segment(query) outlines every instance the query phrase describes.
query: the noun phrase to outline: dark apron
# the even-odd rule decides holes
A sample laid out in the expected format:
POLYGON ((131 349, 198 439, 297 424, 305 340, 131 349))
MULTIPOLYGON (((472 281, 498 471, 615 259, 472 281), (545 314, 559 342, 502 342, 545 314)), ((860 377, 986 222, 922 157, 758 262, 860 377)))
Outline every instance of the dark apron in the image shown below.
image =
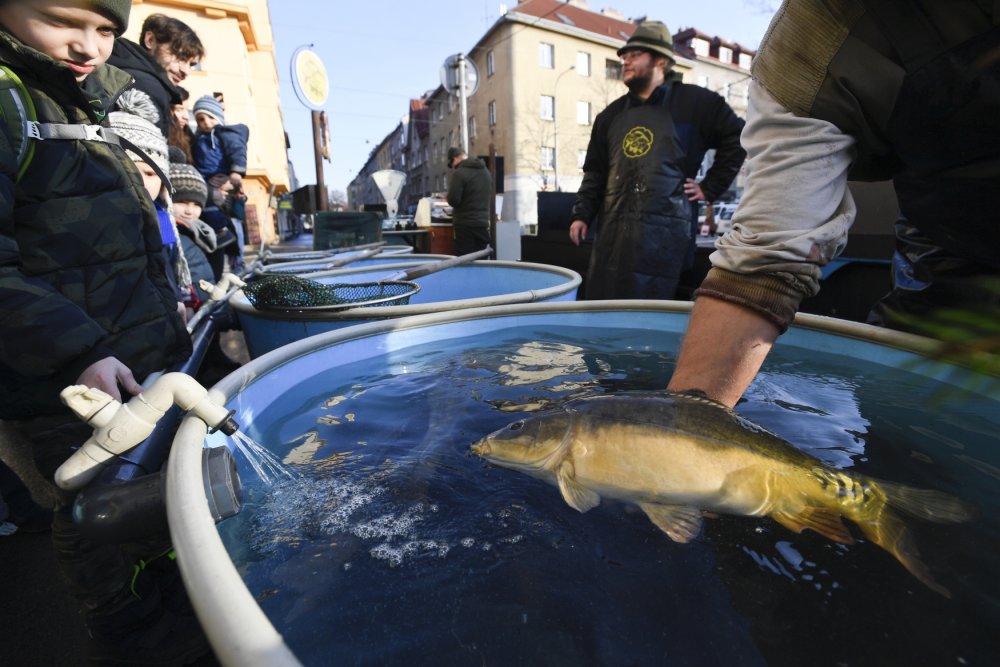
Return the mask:
POLYGON ((903 62, 906 73, 886 134, 903 167, 894 180, 901 213, 896 228, 892 291, 873 309, 869 322, 906 329, 896 318, 896 313, 921 315, 937 308, 976 307, 1000 301, 1000 295, 984 286, 986 278, 1000 274, 1000 117, 1000 27, 994 26, 957 45, 945 45, 938 31, 914 3, 879 0, 866 3, 903 62))
POLYGON ((668 86, 659 104, 633 106, 627 101, 625 110, 613 120, 608 131, 609 167, 604 200, 589 266, 586 299, 646 298, 653 299, 673 299, 691 239, 690 205, 683 191, 684 175, 680 164, 684 153, 677 139, 669 108, 670 95, 668 86))

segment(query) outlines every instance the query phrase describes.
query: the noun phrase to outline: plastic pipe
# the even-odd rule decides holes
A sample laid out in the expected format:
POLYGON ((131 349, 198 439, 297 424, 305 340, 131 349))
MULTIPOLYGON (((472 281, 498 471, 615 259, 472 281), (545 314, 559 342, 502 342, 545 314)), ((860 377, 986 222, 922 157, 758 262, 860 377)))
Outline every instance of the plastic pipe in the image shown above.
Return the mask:
POLYGON ((207 390, 191 377, 182 373, 169 373, 162 376, 147 389, 124 404, 117 401, 101 390, 81 385, 69 386, 61 392, 62 401, 85 421, 95 427, 93 435, 56 472, 55 479, 58 486, 66 491, 75 491, 89 483, 108 462, 116 456, 138 445, 152 433, 159 419, 175 404, 186 412, 191 412, 205 422, 213 431, 220 430, 231 436, 239 427, 232 419, 233 413, 209 399, 207 390))

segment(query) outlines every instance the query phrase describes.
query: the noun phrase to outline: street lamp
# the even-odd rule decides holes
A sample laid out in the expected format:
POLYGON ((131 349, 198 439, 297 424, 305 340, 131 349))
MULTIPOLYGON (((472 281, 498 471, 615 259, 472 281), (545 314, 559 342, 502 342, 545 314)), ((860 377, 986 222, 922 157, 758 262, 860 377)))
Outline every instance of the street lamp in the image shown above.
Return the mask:
POLYGON ((575 65, 572 65, 558 75, 555 82, 553 92, 553 98, 554 102, 553 107, 553 161, 554 183, 554 191, 559 192, 558 161, 558 139, 557 124, 558 108, 557 91, 559 82, 564 75, 575 69, 575 65))

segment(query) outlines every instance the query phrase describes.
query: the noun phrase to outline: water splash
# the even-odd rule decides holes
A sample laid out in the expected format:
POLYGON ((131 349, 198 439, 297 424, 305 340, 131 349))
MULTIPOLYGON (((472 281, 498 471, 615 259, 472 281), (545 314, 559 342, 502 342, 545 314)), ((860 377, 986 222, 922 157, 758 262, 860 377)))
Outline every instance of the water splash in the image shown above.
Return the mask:
POLYGON ((278 478, 295 479, 299 476, 279 461, 275 455, 241 431, 237 431, 231 437, 238 451, 242 453, 248 463, 267 486, 271 486, 278 478))

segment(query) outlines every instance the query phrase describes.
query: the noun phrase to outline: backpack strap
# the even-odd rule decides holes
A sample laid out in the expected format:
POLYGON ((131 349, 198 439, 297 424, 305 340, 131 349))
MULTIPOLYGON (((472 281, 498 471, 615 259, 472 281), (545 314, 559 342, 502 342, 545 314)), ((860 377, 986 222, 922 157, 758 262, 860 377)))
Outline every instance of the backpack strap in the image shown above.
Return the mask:
POLYGON ((16 181, 20 181, 29 166, 34 155, 35 141, 58 140, 98 141, 119 146, 135 153, 155 171, 171 194, 174 190, 168 177, 145 152, 110 129, 97 125, 50 123, 38 122, 36 110, 24 84, 14 72, 4 65, 0 65, 0 125, 6 131, 6 138, 16 156, 16 181))
POLYGON ((97 141, 115 145, 134 153, 150 166, 160 178, 172 195, 174 191, 169 178, 148 154, 137 146, 109 128, 97 125, 50 123, 42 123, 35 121, 25 121, 25 130, 29 137, 38 140, 64 140, 97 141))

